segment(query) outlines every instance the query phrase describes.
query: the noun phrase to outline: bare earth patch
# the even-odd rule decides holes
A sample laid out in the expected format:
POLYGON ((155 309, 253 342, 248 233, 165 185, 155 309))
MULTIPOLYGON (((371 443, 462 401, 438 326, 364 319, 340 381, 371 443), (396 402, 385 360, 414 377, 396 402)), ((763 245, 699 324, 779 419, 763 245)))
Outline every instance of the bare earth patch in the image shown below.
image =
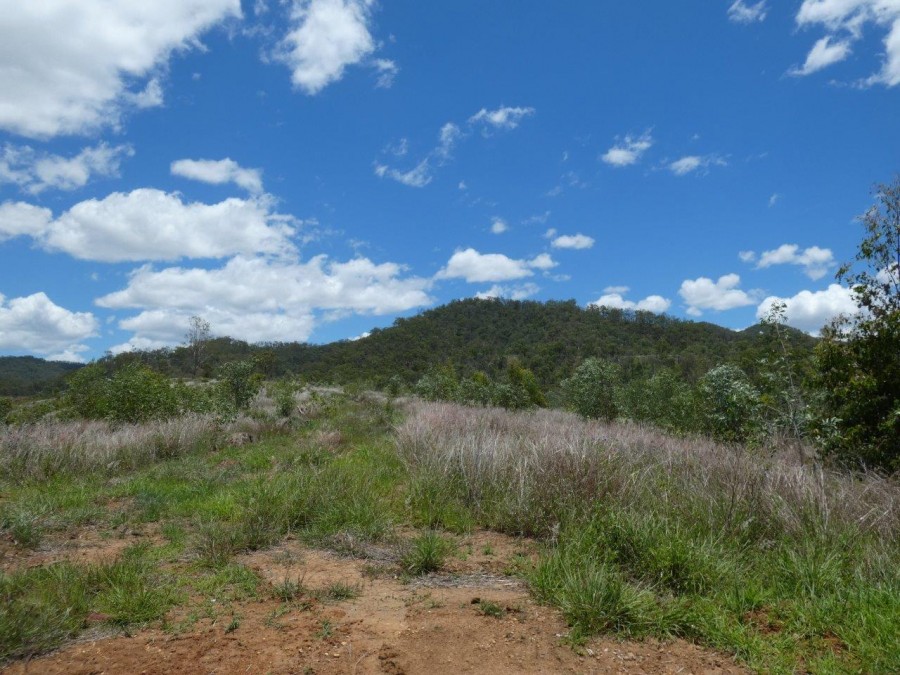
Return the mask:
POLYGON ((228 612, 200 620, 179 634, 151 628, 131 636, 84 638, 42 658, 12 664, 3 672, 63 674, 136 673, 369 673, 441 675, 459 673, 746 673, 729 659, 684 642, 621 642, 610 639, 593 640, 579 654, 561 640, 568 631, 557 610, 535 604, 519 581, 502 574, 513 556, 531 553, 526 542, 496 534, 480 532, 461 539, 462 555, 449 559, 445 572, 406 582, 387 574, 372 575, 370 562, 309 549, 294 541, 238 559, 274 586, 290 580, 313 592, 339 584, 357 589, 358 597, 343 601, 322 599, 290 602, 268 599, 235 603, 228 612))
POLYGON ((113 562, 125 549, 134 544, 148 541, 154 544, 162 543, 156 524, 147 525, 123 527, 109 531, 92 527, 74 528, 66 532, 53 534, 45 538, 37 549, 32 551, 24 550, 9 542, 0 542, 0 570, 6 573, 65 561, 77 564, 87 565, 113 562))

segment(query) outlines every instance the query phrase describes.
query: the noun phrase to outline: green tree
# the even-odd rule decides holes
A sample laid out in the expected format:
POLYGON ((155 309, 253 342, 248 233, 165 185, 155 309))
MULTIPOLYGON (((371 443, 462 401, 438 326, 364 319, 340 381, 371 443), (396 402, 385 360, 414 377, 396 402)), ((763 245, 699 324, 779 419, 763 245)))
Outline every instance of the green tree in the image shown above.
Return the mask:
POLYGON ((245 361, 230 362, 223 365, 219 370, 220 386, 227 401, 234 409, 239 410, 247 408, 261 387, 261 377, 255 373, 255 365, 252 360, 243 360, 245 361))
POLYGON ((621 382, 621 370, 616 364, 592 356, 580 364, 572 376, 561 383, 567 406, 572 410, 586 417, 611 421, 617 417, 619 410, 617 402, 618 389, 621 382))
POLYGON ((782 302, 774 302, 762 320, 768 339, 764 354, 758 364, 758 379, 761 387, 760 402, 767 426, 769 436, 787 440, 798 452, 802 451, 801 441, 808 436, 812 419, 812 413, 804 383, 810 376, 810 356, 808 352, 799 350, 794 342, 789 339, 786 323, 786 305, 782 302))
POLYGON ((841 316, 823 331, 823 339, 817 348, 818 382, 822 390, 822 420, 818 428, 823 454, 845 464, 878 468, 893 471, 900 469, 900 175, 890 184, 875 187, 876 202, 860 219, 865 231, 854 261, 843 265, 836 278, 850 286, 859 310, 853 317, 841 316))
POLYGON ((745 373, 739 367, 729 364, 725 364, 712 369, 705 374, 698 383, 698 393, 703 431, 719 441, 744 442, 750 440, 759 430, 759 393, 751 384, 745 373))

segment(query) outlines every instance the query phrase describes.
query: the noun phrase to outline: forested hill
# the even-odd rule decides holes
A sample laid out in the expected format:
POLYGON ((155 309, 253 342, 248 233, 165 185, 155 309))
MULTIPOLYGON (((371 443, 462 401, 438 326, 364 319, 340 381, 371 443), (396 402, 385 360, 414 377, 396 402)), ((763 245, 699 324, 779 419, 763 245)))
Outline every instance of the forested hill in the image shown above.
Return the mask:
POLYGON ((80 364, 52 361, 48 361, 30 356, 15 357, 11 356, 0 357, 0 395, 27 395, 44 393, 62 384, 62 380, 65 375, 79 368, 80 364))
MULTIPOLYGON (((413 382, 434 365, 450 361, 462 374, 480 369, 492 375, 504 369, 508 358, 515 357, 533 371, 543 386, 552 386, 569 375, 585 357, 598 356, 618 361, 628 374, 670 366, 692 381, 711 367, 729 360, 752 371, 766 339, 766 327, 758 326, 739 332, 708 323, 685 321, 646 312, 635 312, 604 308, 581 308, 573 301, 459 300, 408 319, 398 319, 391 328, 373 331, 368 337, 355 341, 344 341, 321 346, 279 345, 277 349, 279 365, 312 379, 346 381, 363 378, 377 381, 397 373, 407 382, 413 382)), ((816 340, 791 329, 789 338, 797 344, 811 348, 816 340)))
MULTIPOLYGON (((451 363, 461 375, 480 370, 496 377, 513 357, 535 373, 542 387, 553 388, 584 359, 595 355, 618 362, 627 378, 669 367, 691 382, 715 365, 732 361, 752 374, 767 342, 767 326, 755 326, 739 332, 708 323, 688 321, 642 312, 579 307, 574 300, 546 302, 472 299, 455 301, 410 318, 397 319, 392 327, 375 330, 366 338, 320 345, 300 343, 269 343, 253 345, 229 338, 214 338, 205 344, 201 369, 196 374, 189 350, 183 347, 114 357, 115 365, 136 358, 171 376, 214 376, 222 363, 254 357, 268 377, 295 374, 309 381, 343 383, 365 381, 381 386, 395 375, 411 385, 432 367, 451 363)), ((10 379, 38 389, 75 365, 44 362, 38 359, 7 357, 0 362, 17 363, 22 377, 10 379)), ((798 346, 811 349, 816 340, 797 331, 788 330, 789 338, 798 346)), ((22 389, 5 393, 30 393, 22 389)))

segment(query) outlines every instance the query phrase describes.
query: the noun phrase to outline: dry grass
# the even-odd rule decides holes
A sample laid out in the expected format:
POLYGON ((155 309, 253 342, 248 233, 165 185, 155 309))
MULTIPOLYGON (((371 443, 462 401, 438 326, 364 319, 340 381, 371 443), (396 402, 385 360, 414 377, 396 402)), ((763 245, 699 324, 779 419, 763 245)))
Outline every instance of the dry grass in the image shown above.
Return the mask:
POLYGON ((29 425, 0 427, 0 473, 12 478, 44 479, 60 473, 115 472, 128 470, 154 462, 214 447, 236 431, 258 431, 266 422, 244 417, 223 425, 214 415, 193 414, 169 420, 142 424, 114 424, 103 421, 44 421, 29 425))
POLYGON ((577 506, 599 502, 631 510, 650 500, 689 518, 701 518, 726 533, 754 529, 762 538, 813 532, 850 531, 873 534, 895 542, 900 530, 900 483, 877 475, 855 476, 830 472, 817 465, 802 464, 699 438, 677 438, 640 425, 592 422, 559 410, 542 410, 526 413, 416 401, 408 403, 409 417, 398 427, 398 447, 413 470, 438 476, 465 491, 465 500, 484 513, 503 511, 511 518, 504 529, 547 535, 577 506))

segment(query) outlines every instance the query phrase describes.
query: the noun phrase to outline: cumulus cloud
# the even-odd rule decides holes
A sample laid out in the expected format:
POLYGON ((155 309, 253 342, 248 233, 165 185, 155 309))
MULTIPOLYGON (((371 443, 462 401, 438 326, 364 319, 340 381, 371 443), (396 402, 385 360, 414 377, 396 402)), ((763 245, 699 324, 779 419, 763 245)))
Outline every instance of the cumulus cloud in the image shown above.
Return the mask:
POLYGON ((138 0, 80 0, 75 3, 56 0, 50 2, 4 2, 0 36, 0 129, 28 137, 46 138, 64 134, 82 134, 117 124, 123 112, 129 109, 158 103, 162 98, 161 86, 152 77, 165 67, 173 51, 197 48, 201 33, 228 18, 241 16, 240 0, 185 0, 161 2, 146 2, 138 0))
POLYGON ((638 162, 646 151, 652 147, 654 140, 649 129, 637 137, 626 135, 620 142, 617 138, 617 143, 601 156, 602 161, 612 166, 619 167, 629 166, 638 162))
POLYGON ((754 299, 746 292, 738 288, 740 281, 740 276, 735 273, 721 276, 717 281, 704 277, 683 281, 679 290, 679 294, 688 306, 687 313, 693 316, 701 316, 704 310, 711 310, 722 311, 754 304, 754 299))
POLYGON ((0 349, 35 353, 49 357, 53 360, 84 361, 80 354, 88 349, 81 342, 96 335, 99 325, 91 312, 72 312, 53 303, 44 292, 39 292, 26 297, 15 298, 8 300, 0 293, 0 349))
POLYGON ((509 227, 505 220, 498 217, 492 218, 491 231, 494 234, 502 234, 508 231, 509 227))
POLYGON ((552 248, 567 249, 575 249, 579 250, 592 248, 596 242, 592 237, 578 233, 574 235, 562 235, 554 238, 551 242, 552 248))
POLYGON ((25 192, 32 194, 38 194, 48 189, 56 189, 70 191, 84 186, 95 176, 118 176, 122 158, 133 156, 134 152, 130 145, 110 146, 102 142, 98 146, 85 148, 75 156, 65 157, 59 155, 36 151, 29 146, 18 146, 7 144, 0 151, 0 184, 9 183, 16 185, 25 192))
MULTIPOLYGON (((291 16, 292 28, 280 45, 275 57, 290 68, 293 85, 310 95, 315 95, 330 84, 341 79, 347 67, 360 63, 375 51, 376 45, 369 29, 373 0, 294 0, 291 16)), ((376 67, 383 75, 388 70, 382 70, 376 63, 376 67)))
POLYGON ((605 293, 597 301, 588 304, 590 306, 603 307, 609 307, 618 309, 644 311, 660 314, 665 312, 671 307, 671 300, 658 295, 651 295, 637 302, 625 299, 622 293, 627 292, 628 287, 614 287, 616 291, 610 292, 611 288, 606 289, 605 293))
POLYGON ((775 265, 790 264, 803 267, 805 275, 814 280, 818 280, 827 274, 836 264, 833 254, 830 249, 813 246, 801 250, 797 244, 783 244, 776 249, 762 252, 756 268, 767 268, 775 265))
POLYGON ((229 158, 219 160, 202 160, 183 159, 172 162, 170 168, 171 174, 193 180, 218 185, 232 183, 244 189, 253 194, 263 193, 262 173, 260 169, 250 169, 241 167, 237 162, 229 158))
POLYGON ((437 273, 435 279, 447 279, 460 278, 470 283, 508 281, 532 276, 534 269, 545 271, 554 268, 557 263, 547 254, 541 254, 530 260, 518 259, 513 259, 503 254, 490 253, 483 254, 472 248, 458 250, 452 255, 446 266, 437 273))
POLYGON ((189 316, 202 315, 212 324, 216 332, 252 342, 263 340, 306 340, 317 325, 317 312, 373 314, 389 314, 431 304, 432 300, 427 293, 431 280, 403 275, 405 267, 394 263, 377 264, 366 258, 358 258, 345 262, 332 261, 322 254, 304 262, 237 256, 218 269, 172 267, 158 270, 146 265, 133 272, 126 288, 99 298, 96 304, 109 309, 140 309, 141 313, 120 322, 120 327, 134 332, 136 338, 171 344, 181 341, 189 316))
POLYGON ((500 108, 493 110, 482 109, 468 119, 470 124, 481 124, 498 129, 513 129, 517 128, 523 119, 534 114, 536 109, 529 107, 513 107, 501 106, 500 108))
POLYGON ((694 155, 685 156, 668 164, 669 171, 678 176, 684 176, 694 172, 707 173, 710 167, 717 166, 727 166, 727 161, 721 157, 715 154, 711 154, 702 156, 694 155))
POLYGON ((531 282, 510 286, 499 285, 495 284, 488 290, 477 293, 475 297, 479 299, 486 299, 505 298, 513 300, 523 300, 533 296, 540 291, 540 287, 531 282))
POLYGON ((739 251, 738 258, 739 256, 740 260, 746 263, 754 262, 756 259, 756 255, 755 251, 751 250, 739 251))
POLYGON ((757 308, 756 316, 761 319, 767 315, 775 303, 785 304, 785 319, 788 325, 815 335, 831 320, 841 315, 854 316, 859 310, 851 290, 837 284, 830 284, 826 290, 818 291, 804 290, 791 297, 783 297, 771 296, 764 299, 757 308))
POLYGON ((804 0, 795 18, 799 27, 821 26, 828 32, 826 36, 816 41, 808 54, 804 65, 788 72, 797 75, 808 75, 843 60, 851 53, 852 45, 863 38, 865 26, 872 25, 888 33, 883 42, 883 60, 879 70, 860 83, 865 86, 881 84, 891 87, 900 84, 900 3, 896 0, 804 0))
POLYGON ((768 9, 766 0, 762 0, 754 4, 748 4, 743 0, 737 0, 728 8, 728 16, 729 20, 735 23, 750 24, 764 21, 767 15, 768 9))
POLYGON ((65 252, 77 258, 107 262, 158 260, 176 260, 182 258, 221 258, 240 253, 284 254, 295 250, 290 238, 295 232, 292 218, 272 212, 271 198, 264 197, 249 199, 230 198, 215 204, 185 203, 179 195, 145 188, 126 193, 113 193, 105 198, 82 201, 55 219, 50 210, 19 202, 0 204, 0 239, 23 235, 32 236, 45 250, 65 252))

